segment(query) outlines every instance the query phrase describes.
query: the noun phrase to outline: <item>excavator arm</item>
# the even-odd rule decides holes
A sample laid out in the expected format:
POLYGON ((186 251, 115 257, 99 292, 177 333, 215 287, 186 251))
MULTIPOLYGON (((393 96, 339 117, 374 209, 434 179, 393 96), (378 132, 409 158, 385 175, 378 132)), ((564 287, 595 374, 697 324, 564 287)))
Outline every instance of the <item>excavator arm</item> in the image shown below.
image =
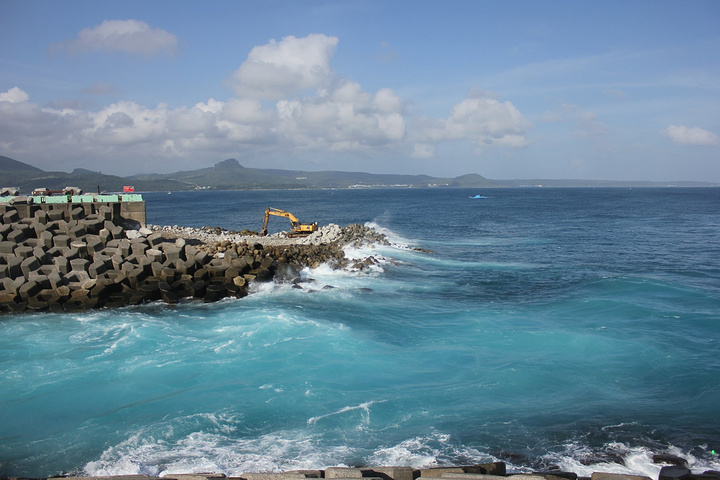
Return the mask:
POLYGON ((262 227, 260 233, 261 237, 267 235, 267 228, 270 215, 284 217, 289 219, 291 223, 291 229, 290 236, 301 236, 308 235, 313 232, 317 231, 317 223, 307 224, 302 224, 297 217, 295 217, 292 213, 271 207, 268 207, 265 212, 262 227))

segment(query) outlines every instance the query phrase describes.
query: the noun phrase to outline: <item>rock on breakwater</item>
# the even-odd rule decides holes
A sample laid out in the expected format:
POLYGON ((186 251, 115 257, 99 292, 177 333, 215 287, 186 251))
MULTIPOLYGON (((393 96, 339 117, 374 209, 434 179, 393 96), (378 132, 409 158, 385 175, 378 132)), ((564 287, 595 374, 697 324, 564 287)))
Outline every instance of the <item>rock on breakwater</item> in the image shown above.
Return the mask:
POLYGON ((302 267, 316 267, 324 263, 338 269, 349 265, 342 248, 349 243, 368 242, 386 242, 383 236, 371 229, 360 225, 341 226, 330 225, 305 238, 291 239, 278 235, 267 237, 248 236, 181 227, 156 227, 127 230, 111 221, 111 217, 103 212, 87 215, 79 208, 70 212, 39 212, 32 218, 20 218, 18 212, 9 207, 0 220, 0 312, 18 312, 30 310, 70 311, 106 307, 118 307, 160 300, 169 303, 176 303, 185 297, 210 302, 229 297, 242 297, 248 294, 251 282, 273 281, 298 283, 302 267))
POLYGON ((307 236, 291 238, 284 232, 267 236, 260 236, 255 233, 250 234, 230 231, 217 227, 206 227, 198 228, 188 227, 147 225, 151 230, 161 232, 169 236, 198 240, 205 244, 228 242, 237 244, 242 243, 259 243, 265 246, 302 245, 325 245, 335 243, 343 245, 354 245, 371 243, 384 244, 389 244, 387 238, 382 234, 370 228, 357 224, 353 224, 343 227, 334 224, 330 224, 307 236))

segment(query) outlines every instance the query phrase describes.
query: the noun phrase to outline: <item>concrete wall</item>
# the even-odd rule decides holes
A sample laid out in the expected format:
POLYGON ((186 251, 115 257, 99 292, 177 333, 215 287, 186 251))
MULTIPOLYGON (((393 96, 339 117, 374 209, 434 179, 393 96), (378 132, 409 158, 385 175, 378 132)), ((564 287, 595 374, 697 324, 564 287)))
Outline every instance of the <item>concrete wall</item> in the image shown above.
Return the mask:
POLYGON ((96 197, 86 195, 78 197, 71 197, 73 201, 68 201, 66 197, 61 196, 49 197, 0 197, 0 214, 5 212, 6 206, 10 206, 16 210, 21 218, 35 218, 39 211, 49 214, 56 211, 55 215, 62 213, 62 218, 67 221, 73 219, 73 210, 82 209, 82 216, 109 212, 111 221, 117 225, 120 225, 127 229, 134 229, 146 226, 146 206, 140 195, 133 195, 133 201, 121 201, 116 194, 110 201, 97 201, 104 200, 102 196, 96 197))

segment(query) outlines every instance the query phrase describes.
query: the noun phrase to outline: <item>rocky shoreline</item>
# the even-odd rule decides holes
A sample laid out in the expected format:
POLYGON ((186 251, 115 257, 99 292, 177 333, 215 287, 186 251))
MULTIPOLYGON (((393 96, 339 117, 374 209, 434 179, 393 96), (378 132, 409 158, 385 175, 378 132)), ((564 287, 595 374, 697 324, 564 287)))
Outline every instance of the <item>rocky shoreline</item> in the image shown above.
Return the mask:
MULTIPOLYGON (((161 478, 168 480, 295 480, 318 479, 348 480, 353 479, 376 480, 593 480, 720 480, 720 472, 708 471, 701 474, 693 474, 687 467, 683 459, 670 455, 655 455, 653 461, 662 465, 657 479, 639 475, 595 472, 589 477, 578 477, 576 473, 557 470, 552 470, 545 472, 521 473, 507 473, 505 462, 497 462, 465 466, 418 469, 406 466, 391 466, 362 468, 330 467, 323 470, 297 470, 284 472, 260 473, 245 473, 235 476, 227 477, 223 474, 207 473, 167 474, 162 477, 155 477, 144 475, 92 476, 83 477, 79 476, 46 477, 41 479, 62 478, 66 480, 153 480, 161 478)), ((8 477, 2 476, 0 480, 42 480, 23 477, 8 477)))
POLYGON ((14 208, 6 208, 0 220, 0 312, 11 313, 48 310, 55 312, 120 307, 162 300, 171 305, 188 298, 210 303, 228 297, 240 298, 247 295, 253 282, 277 281, 299 284, 301 268, 327 264, 335 268, 364 268, 374 262, 373 258, 347 259, 342 248, 347 245, 387 243, 385 237, 372 229, 356 224, 343 227, 331 224, 305 238, 289 238, 282 234, 265 237, 230 232, 217 228, 201 228, 152 226, 127 229, 113 222, 111 212, 102 211, 88 215, 80 208, 68 213, 39 211, 31 218, 22 218, 14 208))

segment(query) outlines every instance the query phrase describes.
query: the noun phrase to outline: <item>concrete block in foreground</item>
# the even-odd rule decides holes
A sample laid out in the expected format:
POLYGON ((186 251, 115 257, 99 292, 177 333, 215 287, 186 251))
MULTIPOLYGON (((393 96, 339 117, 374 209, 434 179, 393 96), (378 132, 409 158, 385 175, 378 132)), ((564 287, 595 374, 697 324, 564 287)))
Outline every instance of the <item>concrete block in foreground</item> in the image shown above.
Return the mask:
POLYGON ((395 480, 414 480, 419 475, 419 471, 407 466, 382 466, 380 467, 372 467, 369 471, 372 476, 395 480))
POLYGON ((69 247, 70 243, 71 240, 69 236, 64 234, 58 234, 60 235, 55 235, 53 238, 53 246, 60 247, 69 247))
POLYGON ((644 476, 634 475, 618 474, 612 473, 594 472, 591 477, 591 480, 651 480, 650 477, 644 476))
POLYGON ((324 473, 323 470, 319 470, 309 469, 311 470, 304 469, 301 469, 297 470, 292 470, 285 472, 287 473, 296 474, 294 473, 299 473, 305 475, 306 478, 323 478, 324 473))
POLYGON ((167 480, 171 479, 178 480, 208 480, 223 479, 227 477, 223 474, 207 473, 197 473, 195 474, 168 474, 163 478, 167 480))
POLYGON ((35 281, 27 281, 18 289, 18 293, 23 300, 27 301, 29 298, 34 297, 40 292, 41 288, 35 281))
POLYGON ((691 475, 691 471, 687 468, 682 466, 674 465, 672 466, 666 466, 662 468, 659 474, 659 480, 685 480, 689 479, 691 475))
POLYGON ((98 235, 100 238, 103 244, 107 244, 111 239, 112 236, 109 230, 105 228, 103 228, 98 231, 98 235))
MULTIPOLYGON (((401 480, 390 476, 388 473, 381 472, 381 470, 385 470, 389 472, 393 469, 398 469, 398 473, 401 467, 388 467, 366 468, 331 467, 325 469, 325 479, 342 480, 351 480, 361 478, 368 480, 387 480, 392 478, 394 480, 401 480)), ((413 480, 413 469, 408 466, 410 475, 409 480, 413 480)), ((408 474, 407 470, 402 473, 408 474)))
POLYGON ((64 220, 64 211, 60 209, 54 209, 47 211, 48 220, 51 221, 57 221, 64 220))
POLYGON ((306 480, 307 477, 301 473, 297 473, 282 472, 278 473, 243 473, 237 477, 229 477, 232 479, 257 480, 306 480))
POLYGON ((172 261, 181 259, 183 260, 186 258, 181 258, 181 256, 184 256, 184 251, 180 248, 173 245, 163 246, 163 250, 166 259, 172 261))
POLYGON ((28 246, 24 244, 21 244, 15 248, 14 253, 15 256, 22 259, 25 259, 32 255, 33 251, 33 247, 28 246))
MULTIPOLYGON (((364 478, 366 480, 388 480, 381 477, 361 477, 364 478)), ((350 477, 348 478, 336 478, 333 480, 355 480, 356 477, 350 477)))
POLYGON ((439 478, 444 477, 444 474, 480 474, 505 475, 505 464, 502 462, 498 462, 494 463, 484 464, 469 466, 440 468, 420 469, 420 477, 432 477, 439 478))
POLYGON ((11 241, 0 241, 0 254, 10 255, 14 255, 14 250, 17 246, 15 242, 11 241))
POLYGON ((147 237, 146 238, 148 242, 151 247, 154 247, 158 245, 164 241, 164 240, 161 233, 157 232, 152 234, 147 237))
POLYGON ((4 215, 3 213, 3 223, 6 224, 11 224, 19 221, 20 217, 16 209, 7 211, 4 215))
POLYGON ((362 469, 357 468, 337 467, 329 467, 325 469, 325 478, 328 479, 353 478, 363 478, 362 469))
POLYGON ((4 224, 0 223, 0 241, 5 241, 8 233, 12 232, 12 225, 10 224, 4 224))
POLYGON ((512 474, 504 479, 512 478, 518 480, 563 480, 565 477, 556 476, 550 473, 541 474, 539 473, 535 473, 531 474, 512 474))
POLYGON ((38 238, 43 246, 44 246, 49 249, 49 248, 53 247, 53 236, 52 232, 46 230, 39 233, 38 238))
POLYGON ((23 230, 17 229, 18 230, 13 230, 7 234, 7 240, 17 244, 17 243, 21 243, 27 238, 24 234, 23 230))
POLYGON ((104 228, 104 220, 96 218, 88 218, 84 220, 83 219, 82 223, 85 227, 88 234, 92 234, 97 235, 100 231, 100 230, 104 228))
MULTIPOLYGON (((91 480, 89 479, 98 480, 147 480, 152 479, 158 477, 152 477, 145 475, 120 475, 116 476, 104 476, 82 477, 77 476, 73 477, 60 477, 64 480, 91 480)), ((168 478, 175 478, 171 476, 168 476, 168 478)))
POLYGON ((87 270, 91 278, 96 278, 107 270, 107 264, 103 261, 96 261, 89 265, 87 270))
POLYGON ((21 264, 21 268, 23 275, 26 279, 30 279, 30 273, 37 271, 40 267, 40 263, 37 258, 33 256, 29 256, 23 260, 21 264))
POLYGON ((129 256, 131 251, 131 245, 130 241, 126 238, 121 238, 123 239, 120 239, 117 246, 119 254, 125 257, 129 256))
POLYGON ((88 254, 93 255, 96 253, 101 251, 104 247, 103 243, 99 235, 87 235, 85 239, 86 243, 86 246, 88 254))
POLYGON ((72 239, 80 239, 84 237, 87 233, 87 232, 84 225, 76 225, 68 229, 68 236, 72 239))
POLYGON ((163 259, 163 254, 160 250, 152 248, 145 251, 145 255, 153 261, 153 262, 162 263, 163 259))
POLYGON ((88 267, 90 263, 87 259, 81 258, 75 258, 70 260, 70 263, 71 271, 87 271, 88 267))
MULTIPOLYGON (((507 477, 498 475, 479 474, 473 473, 466 473, 446 472, 441 475, 441 478, 445 479, 449 479, 462 480, 460 479, 469 480, 507 480, 507 477)), ((530 479, 524 478, 523 480, 532 480, 530 479)))

